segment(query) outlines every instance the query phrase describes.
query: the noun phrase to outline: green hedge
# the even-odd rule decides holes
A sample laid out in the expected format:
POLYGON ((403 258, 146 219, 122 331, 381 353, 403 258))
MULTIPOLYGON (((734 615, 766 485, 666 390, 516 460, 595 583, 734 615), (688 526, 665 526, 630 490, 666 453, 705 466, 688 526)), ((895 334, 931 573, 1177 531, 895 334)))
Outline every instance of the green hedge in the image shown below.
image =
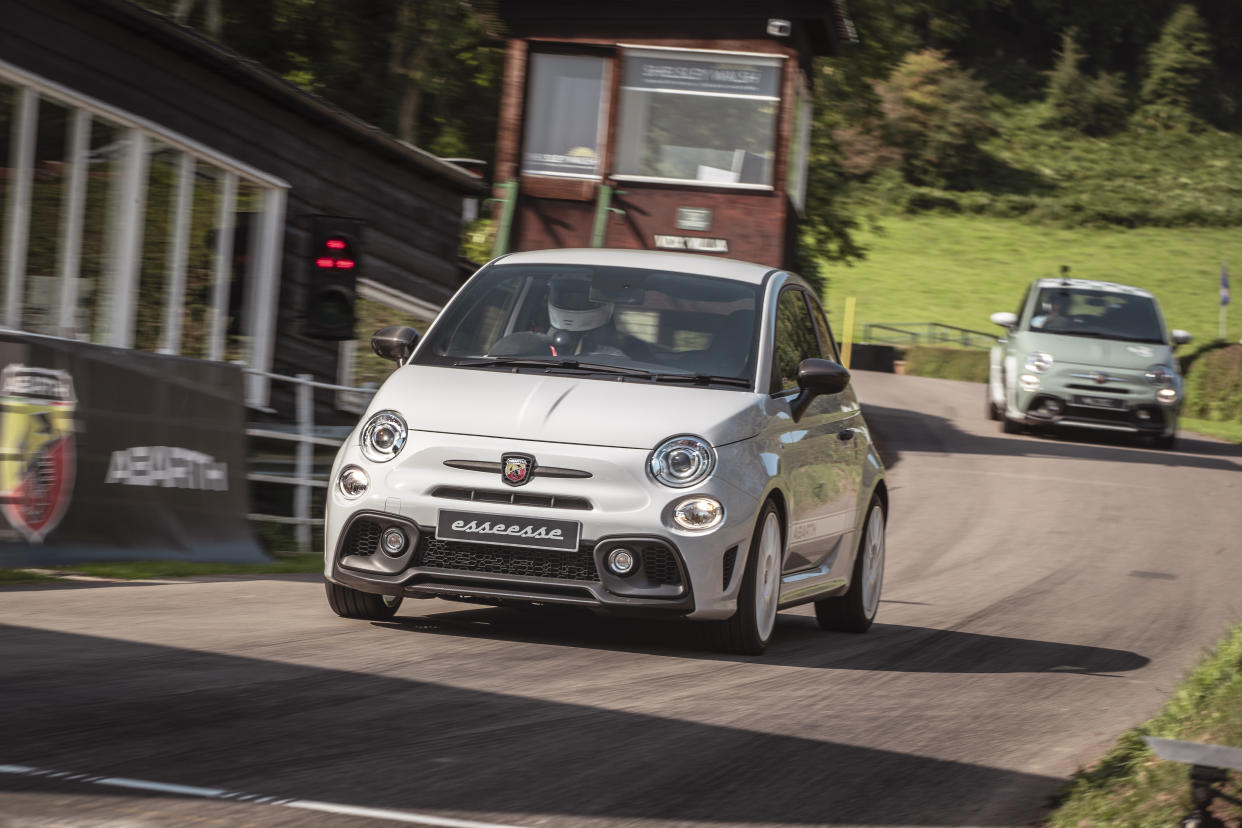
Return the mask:
POLYGON ((1218 422, 1242 422, 1242 344, 1209 346, 1201 350, 1190 365, 1186 380, 1186 398, 1183 411, 1185 416, 1218 422))
POLYGON ((927 346, 910 346, 904 353, 905 364, 904 373, 911 375, 979 382, 986 382, 989 374, 989 351, 983 350, 927 346))

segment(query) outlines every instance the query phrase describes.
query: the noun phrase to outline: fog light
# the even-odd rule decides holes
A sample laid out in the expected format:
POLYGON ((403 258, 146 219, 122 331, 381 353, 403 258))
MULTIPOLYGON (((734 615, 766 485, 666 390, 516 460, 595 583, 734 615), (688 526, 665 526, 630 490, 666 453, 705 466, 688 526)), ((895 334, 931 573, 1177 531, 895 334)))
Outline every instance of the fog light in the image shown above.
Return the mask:
POLYGON ((1059 400, 1048 398, 1043 401, 1042 406, 1041 406, 1047 415, 1052 416, 1056 416, 1060 414, 1062 410, 1062 406, 1059 400))
POLYGON ((673 519, 678 526, 684 529, 695 531, 704 531, 714 528, 722 522, 724 514, 723 507, 718 500, 708 497, 697 497, 682 501, 674 508, 673 519))
POLYGON ((1032 374, 1024 373, 1019 376, 1019 383, 1022 389, 1026 391, 1032 391, 1037 390, 1040 386, 1040 381, 1038 377, 1032 374))
POLYGON ((618 575, 623 576, 631 574, 634 570, 637 564, 637 560, 635 554, 627 548, 619 547, 610 551, 607 556, 607 565, 610 571, 618 575))
POLYGON ((1176 389, 1166 387, 1158 390, 1156 396, 1161 403, 1168 404, 1175 402, 1178 398, 1178 393, 1176 389))
POLYGON ((395 527, 391 527, 384 532, 381 539, 382 548, 385 553, 390 556, 395 557, 399 556, 405 549, 407 544, 407 539, 405 533, 400 529, 395 527))
POLYGON ((369 478, 365 471, 356 466, 347 466, 341 472, 338 479, 339 488, 343 495, 350 499, 358 498, 366 492, 369 486, 369 478))
POLYGON ((1144 409, 1138 409, 1136 412, 1136 417, 1141 421, 1151 421, 1151 413, 1144 409))

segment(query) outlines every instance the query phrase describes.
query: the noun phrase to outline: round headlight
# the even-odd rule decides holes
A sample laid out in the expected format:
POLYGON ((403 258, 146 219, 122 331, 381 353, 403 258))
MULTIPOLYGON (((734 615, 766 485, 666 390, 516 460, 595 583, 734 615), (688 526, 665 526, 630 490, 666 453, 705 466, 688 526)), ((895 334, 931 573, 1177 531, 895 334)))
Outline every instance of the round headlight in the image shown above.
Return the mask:
POLYGON ((668 487, 683 488, 695 485, 707 478, 713 470, 715 457, 710 445, 699 437, 691 436, 678 436, 670 439, 661 444, 651 455, 648 462, 648 469, 654 479, 668 487))
POLYGON ((340 473, 338 479, 339 488, 342 494, 351 499, 359 497, 365 493, 369 486, 369 477, 363 469, 352 465, 344 468, 340 473))
POLYGON ((1024 391, 1032 391, 1037 390, 1040 386, 1040 381, 1038 377, 1033 374, 1024 374, 1019 375, 1019 384, 1024 391))
POLYGON ((694 531, 705 531, 716 527, 723 521, 724 511, 722 504, 714 498, 702 497, 683 500, 674 508, 673 515, 674 522, 683 529, 694 531))
POLYGON ((1178 398, 1178 393, 1175 388, 1168 387, 1162 388, 1157 391, 1157 398, 1161 403, 1170 404, 1174 403, 1178 398))
POLYGON ((400 453, 406 441, 408 431, 405 421, 396 411, 386 410, 375 414, 364 425, 361 436, 361 448, 364 455, 373 462, 386 462, 400 453))
POLYGON ((1035 352, 1028 355, 1026 363, 1026 370, 1038 373, 1045 373, 1054 361, 1053 356, 1047 353, 1035 352))
POLYGON ((1147 369, 1144 376, 1147 382, 1154 385, 1165 386, 1171 386, 1174 381, 1174 376, 1170 370, 1164 365, 1153 365, 1147 369))

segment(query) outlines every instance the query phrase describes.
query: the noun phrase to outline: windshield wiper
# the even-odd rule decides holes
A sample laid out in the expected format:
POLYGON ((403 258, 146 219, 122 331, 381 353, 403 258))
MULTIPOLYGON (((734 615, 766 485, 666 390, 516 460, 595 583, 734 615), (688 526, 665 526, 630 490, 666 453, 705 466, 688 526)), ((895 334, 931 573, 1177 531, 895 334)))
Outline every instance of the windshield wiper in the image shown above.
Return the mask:
POLYGON ((561 369, 577 370, 595 373, 606 373, 627 376, 649 377, 651 373, 646 370, 572 360, 517 358, 486 358, 471 360, 459 360, 453 363, 455 367, 503 367, 526 368, 561 369))
POLYGON ((735 377, 701 374, 665 374, 653 374, 649 377, 656 382, 684 382, 699 385, 722 384, 750 388, 751 380, 735 377))

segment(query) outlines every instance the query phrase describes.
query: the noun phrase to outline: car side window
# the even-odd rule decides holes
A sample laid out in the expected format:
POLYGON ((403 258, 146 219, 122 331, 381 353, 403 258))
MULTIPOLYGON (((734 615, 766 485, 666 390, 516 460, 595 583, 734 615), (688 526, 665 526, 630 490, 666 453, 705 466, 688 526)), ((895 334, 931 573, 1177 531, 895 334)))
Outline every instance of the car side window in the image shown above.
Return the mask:
POLYGON ((807 294, 807 300, 815 327, 818 334, 822 353, 824 358, 840 363, 840 359, 837 347, 824 313, 821 306, 814 298, 807 294))
POLYGON ((771 393, 776 393, 797 388, 798 367, 802 360, 809 358, 818 358, 822 356, 814 323, 811 318, 803 292, 795 288, 788 288, 781 293, 777 304, 773 369, 771 393))

